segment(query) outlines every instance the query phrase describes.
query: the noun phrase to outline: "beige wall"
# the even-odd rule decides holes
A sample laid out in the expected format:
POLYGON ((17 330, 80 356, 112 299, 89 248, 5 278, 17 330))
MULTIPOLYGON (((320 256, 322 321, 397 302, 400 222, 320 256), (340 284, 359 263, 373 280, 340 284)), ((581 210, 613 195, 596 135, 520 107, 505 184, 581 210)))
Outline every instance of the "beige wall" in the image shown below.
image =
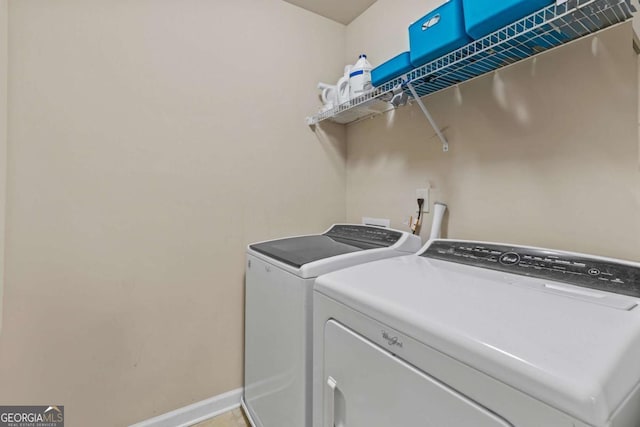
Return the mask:
MULTIPOLYGON (((638 148, 637 67, 629 42, 629 29, 622 27, 578 43, 429 98, 427 103, 452 144, 445 154, 415 105, 347 128, 322 124, 313 135, 302 119, 317 108, 316 81, 335 81, 345 63, 366 51, 375 65, 407 48, 406 26, 430 8, 417 0, 380 0, 346 28, 278 0, 203 1, 17 0, 10 3, 8 172, 5 309, 0 346, 0 402, 4 404, 65 404, 69 425, 123 426, 238 387, 242 381, 242 315, 244 248, 247 242, 290 234, 318 231, 337 220, 359 221, 362 215, 388 217, 401 229, 414 208, 415 189, 430 182, 433 198, 447 202, 452 210, 446 224, 448 237, 498 240, 570 249, 640 260, 640 173, 638 148)), ((2 12, 7 0, 0 0, 0 32, 3 36, 2 12)), ((0 42, 0 74, 5 62, 0 42)), ((0 110, 7 97, 0 90, 0 110)))
POLYGON ((345 164, 344 129, 327 127, 315 134, 304 124, 304 116, 319 106, 314 84, 342 73, 345 27, 279 0, 203 1, 129 0, 10 1, 9 142, 6 274, 4 326, 0 343, 0 402, 4 404, 64 404, 69 426, 124 426, 242 386, 243 334, 243 278, 245 245, 251 241, 304 232, 316 232, 345 217, 345 164))
MULTIPOLYGON (((449 140, 451 151, 444 154, 432 128, 416 106, 402 108, 386 115, 348 127, 347 202, 347 220, 357 222, 363 215, 392 218, 392 226, 402 227, 415 208, 415 189, 430 183, 433 199, 446 202, 450 207, 445 236, 456 238, 502 241, 566 249, 640 260, 640 165, 638 151, 638 79, 636 58, 632 49, 630 25, 624 25, 551 52, 425 99, 427 105, 449 140)), ((383 56, 378 44, 385 10, 409 9, 412 3, 381 0, 347 29, 347 47, 359 40, 361 50, 370 52, 372 57, 383 56)), ((427 216, 422 236, 429 236, 431 216, 427 216)))
POLYGON ((0 0, 0 338, 2 333, 3 313, 3 297, 5 269, 4 264, 5 219, 6 183, 6 155, 7 119, 7 73, 8 47, 8 0, 0 0))
POLYGON ((374 67, 402 52, 409 50, 408 26, 437 5, 445 2, 442 0, 378 0, 372 6, 347 26, 346 35, 346 63, 354 63, 357 59, 359 54, 366 53, 371 63, 374 67))

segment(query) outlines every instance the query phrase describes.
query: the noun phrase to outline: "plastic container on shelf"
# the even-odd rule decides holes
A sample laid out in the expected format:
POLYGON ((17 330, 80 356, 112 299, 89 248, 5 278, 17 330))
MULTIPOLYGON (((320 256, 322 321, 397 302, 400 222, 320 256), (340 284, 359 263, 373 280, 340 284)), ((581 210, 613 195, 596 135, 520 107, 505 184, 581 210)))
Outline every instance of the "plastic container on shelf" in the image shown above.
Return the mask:
POLYGON ((349 102, 350 98, 350 94, 349 77, 347 76, 342 76, 338 81, 336 86, 338 95, 338 104, 343 104, 349 102))
POLYGON ((462 0, 463 4, 465 25, 467 34, 475 39, 481 38, 546 6, 553 4, 556 0, 462 0))
POLYGON ((472 41, 465 29, 462 0, 448 0, 443 5, 435 9, 414 23, 409 28, 410 50, 410 60, 413 66, 417 67, 435 59, 461 47, 472 41))
POLYGON ((361 54, 355 65, 353 66, 349 75, 349 87, 350 99, 353 99, 372 89, 371 77, 372 65, 369 63, 365 54, 361 54))
POLYGON ((373 69, 371 74, 372 78, 372 83, 375 88, 385 83, 403 75, 410 71, 413 67, 410 61, 410 56, 409 52, 404 52, 385 62, 379 66, 373 69))

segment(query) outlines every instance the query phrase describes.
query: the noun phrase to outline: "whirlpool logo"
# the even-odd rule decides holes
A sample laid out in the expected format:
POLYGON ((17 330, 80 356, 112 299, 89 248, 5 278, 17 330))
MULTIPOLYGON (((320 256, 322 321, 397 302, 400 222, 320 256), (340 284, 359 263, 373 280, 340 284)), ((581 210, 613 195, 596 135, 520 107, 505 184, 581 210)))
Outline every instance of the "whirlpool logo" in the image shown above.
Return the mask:
POLYGON ((387 341, 388 346, 399 346, 397 347, 403 348, 403 344, 397 336, 390 336, 386 331, 382 331, 382 335, 383 339, 387 341))
POLYGON ((50 406, 0 406, 0 427, 64 427, 64 406, 60 405, 50 406))

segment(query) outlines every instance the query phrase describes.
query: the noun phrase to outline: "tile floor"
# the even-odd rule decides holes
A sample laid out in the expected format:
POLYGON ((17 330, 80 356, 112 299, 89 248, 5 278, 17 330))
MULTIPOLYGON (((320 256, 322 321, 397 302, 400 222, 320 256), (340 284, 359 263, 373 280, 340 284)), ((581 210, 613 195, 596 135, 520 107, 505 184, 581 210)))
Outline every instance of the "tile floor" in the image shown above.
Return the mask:
POLYGON ((216 417, 195 425, 191 427, 250 427, 249 423, 246 419, 241 409, 238 408, 220 415, 216 417))

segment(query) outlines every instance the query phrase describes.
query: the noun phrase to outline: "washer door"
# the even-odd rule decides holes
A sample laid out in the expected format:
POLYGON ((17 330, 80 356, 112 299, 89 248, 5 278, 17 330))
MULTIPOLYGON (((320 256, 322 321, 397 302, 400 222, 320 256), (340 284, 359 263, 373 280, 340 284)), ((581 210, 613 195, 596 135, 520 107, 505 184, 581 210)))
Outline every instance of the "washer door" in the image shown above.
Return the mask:
POLYGON ((323 427, 378 427, 401 426, 430 427, 510 427, 511 424, 442 383, 410 365, 335 321, 331 320, 325 324, 324 369, 325 382, 323 427))

